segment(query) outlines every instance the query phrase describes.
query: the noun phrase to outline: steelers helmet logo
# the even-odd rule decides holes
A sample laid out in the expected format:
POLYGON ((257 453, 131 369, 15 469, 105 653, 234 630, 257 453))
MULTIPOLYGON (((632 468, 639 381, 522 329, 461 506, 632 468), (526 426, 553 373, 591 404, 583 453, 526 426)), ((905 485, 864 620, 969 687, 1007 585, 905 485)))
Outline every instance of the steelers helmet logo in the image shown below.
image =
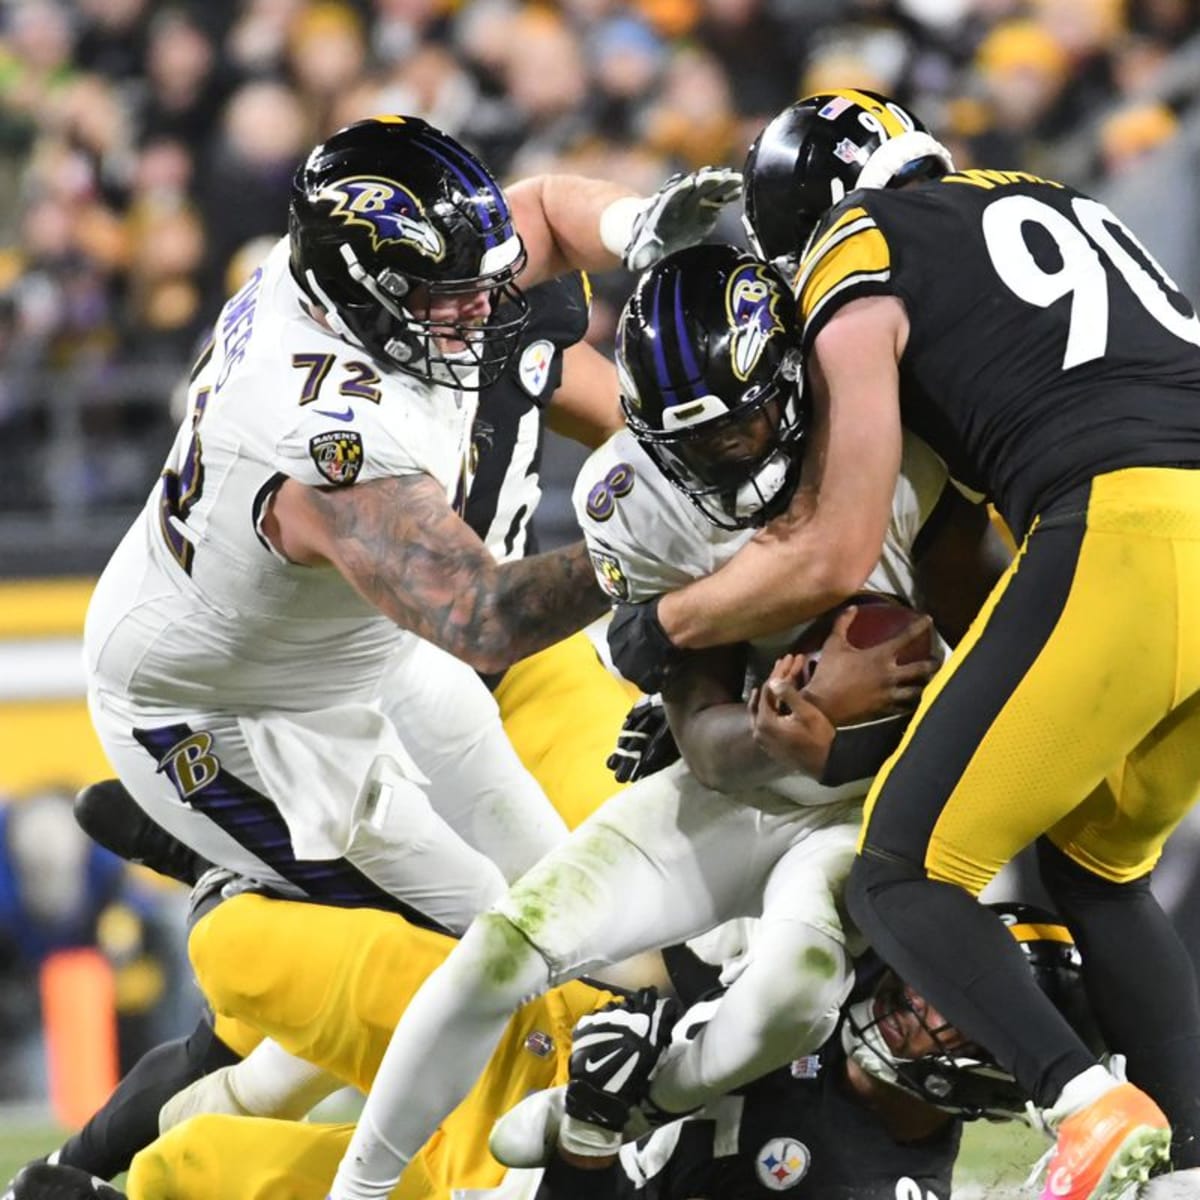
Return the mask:
POLYGON ((791 1138, 775 1138, 768 1141, 756 1155, 756 1173, 761 1183, 768 1189, 774 1191, 785 1191, 795 1186, 806 1176, 811 1164, 811 1153, 803 1143, 791 1138))

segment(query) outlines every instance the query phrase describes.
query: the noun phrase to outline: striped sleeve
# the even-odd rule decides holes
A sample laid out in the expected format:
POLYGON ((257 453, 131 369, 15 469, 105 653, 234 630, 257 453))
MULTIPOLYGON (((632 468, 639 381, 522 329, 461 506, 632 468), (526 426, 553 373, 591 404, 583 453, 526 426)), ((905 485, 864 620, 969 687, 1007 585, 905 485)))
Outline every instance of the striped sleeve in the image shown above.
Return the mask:
POLYGON ((802 263, 793 285, 804 330, 805 344, 809 347, 823 325, 844 303, 862 296, 883 294, 891 291, 892 255, 885 236, 865 207, 855 205, 832 215, 824 229, 819 230, 802 263))

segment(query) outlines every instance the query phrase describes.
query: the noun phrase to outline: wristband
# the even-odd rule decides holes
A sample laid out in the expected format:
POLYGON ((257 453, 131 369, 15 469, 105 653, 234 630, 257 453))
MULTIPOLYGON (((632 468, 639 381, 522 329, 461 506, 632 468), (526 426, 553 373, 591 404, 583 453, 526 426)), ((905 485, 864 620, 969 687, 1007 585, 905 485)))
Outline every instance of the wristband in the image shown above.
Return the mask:
POLYGON ((617 1154, 622 1144, 622 1134, 618 1131, 613 1131, 592 1123, 565 1114, 559 1129, 558 1141, 561 1148, 582 1157, 604 1157, 617 1154))
POLYGON ((899 745, 912 717, 912 712, 904 712, 853 725, 836 727, 819 782, 825 787, 834 787, 874 775, 899 745))
POLYGON ((634 196, 626 196, 613 201, 602 211, 599 221, 599 235, 601 243, 616 258, 623 259, 626 247, 631 239, 635 222, 642 213, 646 203, 642 198, 634 196))

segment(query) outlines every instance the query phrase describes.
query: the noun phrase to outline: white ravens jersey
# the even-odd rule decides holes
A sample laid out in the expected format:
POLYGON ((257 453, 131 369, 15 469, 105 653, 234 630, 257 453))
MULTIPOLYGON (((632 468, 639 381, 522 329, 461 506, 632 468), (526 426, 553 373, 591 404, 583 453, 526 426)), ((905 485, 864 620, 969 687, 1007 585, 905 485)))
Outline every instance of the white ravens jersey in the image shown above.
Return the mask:
POLYGON ((333 567, 303 567, 283 561, 260 532, 262 515, 276 488, 288 477, 311 486, 337 487, 423 472, 442 483, 451 502, 462 497, 475 395, 380 371, 364 352, 335 337, 304 312, 301 292, 290 274, 286 238, 223 309, 190 383, 188 411, 157 487, 100 578, 87 618, 84 647, 93 682, 144 706, 169 708, 311 710, 372 697, 404 632, 361 598, 333 567))
MULTIPOLYGON (((601 587, 616 600, 641 601, 680 588, 721 568, 753 535, 753 530, 725 531, 714 526, 659 471, 628 430, 620 430, 591 455, 578 475, 573 494, 574 507, 601 587)), ((922 441, 905 433, 901 465, 881 559, 866 580, 863 590, 891 593, 916 606, 912 550, 918 534, 937 503, 949 478, 943 463, 922 441)), ((808 623, 751 643, 750 668, 757 679, 766 677, 779 655, 792 645, 808 623)), ((790 779, 770 786, 804 803, 821 803, 841 794, 805 778, 790 779)))

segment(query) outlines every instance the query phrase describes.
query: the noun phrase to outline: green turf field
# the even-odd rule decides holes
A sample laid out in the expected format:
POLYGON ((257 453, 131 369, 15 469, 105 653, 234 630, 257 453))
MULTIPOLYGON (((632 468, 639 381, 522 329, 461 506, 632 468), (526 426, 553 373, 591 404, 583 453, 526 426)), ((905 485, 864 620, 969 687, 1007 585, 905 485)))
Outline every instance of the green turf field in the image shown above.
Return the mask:
POLYGON ((61 1140, 61 1134, 55 1126, 47 1121, 40 1121, 25 1114, 9 1116, 0 1108, 0 1188, 23 1163, 54 1148, 61 1140))
MULTIPOLYGON (((979 1123, 968 1128, 955 1182, 954 1200, 1012 1200, 1037 1193, 1021 1187, 1031 1163, 1041 1154, 1047 1143, 1039 1136, 1023 1128, 979 1123)), ((0 1186, 25 1162, 52 1149, 62 1137, 52 1124, 22 1115, 8 1118, 0 1109, 0 1186)))

